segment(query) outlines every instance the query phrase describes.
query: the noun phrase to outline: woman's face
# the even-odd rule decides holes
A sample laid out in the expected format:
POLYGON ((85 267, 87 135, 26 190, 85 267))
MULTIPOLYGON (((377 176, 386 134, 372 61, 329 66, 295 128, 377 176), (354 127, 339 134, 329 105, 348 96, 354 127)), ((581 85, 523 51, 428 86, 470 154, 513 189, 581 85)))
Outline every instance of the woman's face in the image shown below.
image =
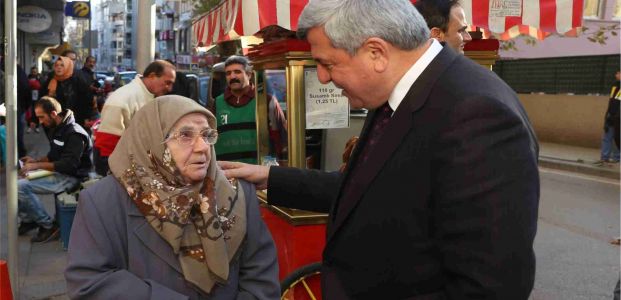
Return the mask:
POLYGON ((201 133, 205 130, 210 128, 206 115, 199 113, 191 113, 184 116, 177 121, 169 134, 170 138, 167 140, 166 145, 174 161, 184 180, 188 183, 196 184, 203 181, 206 176, 208 167, 211 159, 211 145, 207 144, 203 139, 201 133), (194 136, 191 142, 182 142, 182 137, 194 136))
POLYGON ((54 69, 55 75, 60 76, 64 75, 64 64, 62 60, 60 59, 59 59, 55 62, 54 67, 54 69))

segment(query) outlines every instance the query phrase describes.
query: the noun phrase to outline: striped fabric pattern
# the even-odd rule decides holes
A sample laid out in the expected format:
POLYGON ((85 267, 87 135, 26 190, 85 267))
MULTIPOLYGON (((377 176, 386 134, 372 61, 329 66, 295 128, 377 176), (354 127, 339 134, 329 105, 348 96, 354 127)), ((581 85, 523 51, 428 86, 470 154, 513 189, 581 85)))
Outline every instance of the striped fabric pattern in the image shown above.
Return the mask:
MULTIPOLYGON (((193 24, 193 31, 195 39, 198 45, 207 46, 246 35, 252 35, 268 25, 278 25, 286 29, 297 30, 297 20, 308 0, 226 0, 220 5, 196 20, 193 24)), ((548 33, 570 34, 575 33, 575 29, 582 26, 583 0, 522 0, 521 4, 522 10, 521 16, 496 17, 490 15, 490 5, 494 0, 461 0, 466 15, 466 19, 471 25, 483 28, 500 35, 502 39, 508 39, 521 34, 527 34, 542 40, 548 33)))

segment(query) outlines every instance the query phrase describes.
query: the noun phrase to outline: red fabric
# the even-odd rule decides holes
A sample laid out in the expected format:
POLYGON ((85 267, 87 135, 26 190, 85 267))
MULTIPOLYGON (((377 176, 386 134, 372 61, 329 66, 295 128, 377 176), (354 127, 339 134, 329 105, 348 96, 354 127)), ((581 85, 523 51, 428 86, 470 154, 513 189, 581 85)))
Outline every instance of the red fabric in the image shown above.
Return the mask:
POLYGON ((556 16, 557 12, 556 5, 556 0, 540 0, 540 27, 539 27, 542 31, 549 32, 556 32, 556 16))
POLYGON ((277 15, 276 17, 277 10, 275 1, 258 1, 259 18, 259 22, 260 28, 263 28, 273 24, 277 24, 277 15))
POLYGON ((29 86, 31 90, 37 90, 41 89, 41 85, 38 79, 32 78, 33 79, 29 79, 29 86))
POLYGON ((489 12, 489 0, 472 0, 472 23, 477 26, 488 28, 489 12))
POLYGON ((582 22, 583 12, 582 8, 584 7, 583 4, 583 0, 573 0, 573 6, 572 23, 572 27, 574 27, 571 31, 575 31, 576 29, 575 27, 582 27, 582 22))
POLYGON ((109 156, 114 150, 117 144, 120 139, 120 136, 98 131, 95 135, 95 146, 99 151, 101 156, 109 156))

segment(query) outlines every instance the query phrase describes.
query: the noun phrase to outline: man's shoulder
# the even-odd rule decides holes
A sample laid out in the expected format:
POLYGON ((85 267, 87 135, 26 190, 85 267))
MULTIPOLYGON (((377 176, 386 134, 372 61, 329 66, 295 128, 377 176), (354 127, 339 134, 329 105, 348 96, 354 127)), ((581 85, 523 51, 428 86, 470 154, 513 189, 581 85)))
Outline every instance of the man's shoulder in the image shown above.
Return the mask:
POLYGON ((129 102, 127 101, 132 101, 139 97, 145 97, 145 93, 139 83, 133 81, 119 88, 110 94, 106 102, 106 106, 110 103, 117 104, 123 104, 129 102))

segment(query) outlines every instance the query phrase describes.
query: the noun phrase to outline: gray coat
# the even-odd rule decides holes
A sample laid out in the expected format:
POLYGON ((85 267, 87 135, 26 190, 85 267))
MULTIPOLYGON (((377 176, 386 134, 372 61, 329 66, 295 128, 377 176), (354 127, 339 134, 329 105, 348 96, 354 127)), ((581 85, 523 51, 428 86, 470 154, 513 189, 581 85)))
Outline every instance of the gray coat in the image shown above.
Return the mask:
POLYGON ((231 263, 228 283, 224 285, 217 284, 210 295, 204 294, 184 280, 180 265, 169 244, 155 232, 134 204, 121 184, 113 176, 108 176, 93 186, 81 192, 79 203, 73 225, 69 244, 68 265, 65 274, 69 296, 74 299, 278 299, 280 295, 279 291, 277 258, 275 246, 269 231, 261 218, 253 186, 245 182, 241 185, 247 198, 247 231, 245 239, 238 253, 231 263))

